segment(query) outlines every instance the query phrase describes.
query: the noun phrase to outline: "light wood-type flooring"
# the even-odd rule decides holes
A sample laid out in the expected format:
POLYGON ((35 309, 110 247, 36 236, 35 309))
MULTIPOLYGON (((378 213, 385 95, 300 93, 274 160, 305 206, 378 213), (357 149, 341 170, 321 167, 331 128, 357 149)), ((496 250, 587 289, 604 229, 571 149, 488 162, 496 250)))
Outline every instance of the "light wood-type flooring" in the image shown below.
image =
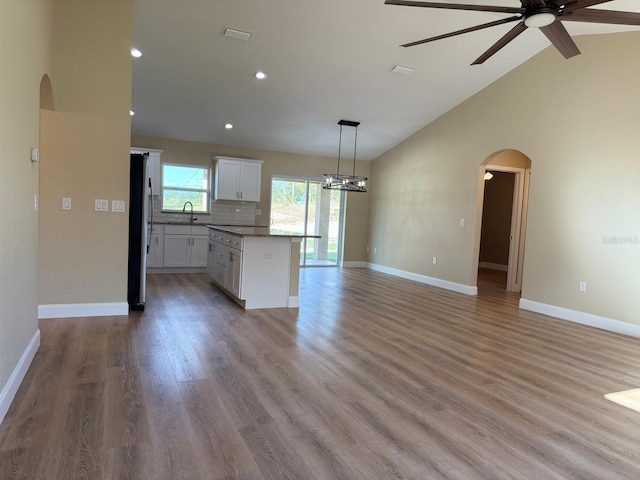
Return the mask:
POLYGON ((491 275, 482 275, 478 297, 462 295, 364 269, 303 269, 301 273, 301 308, 244 311, 216 289, 203 274, 150 276, 147 310, 125 317, 54 319, 40 321, 41 346, 0 430, 0 479, 154 479, 252 480, 379 479, 640 480, 640 414, 604 399, 606 393, 640 387, 640 340, 518 310, 518 295, 506 294, 491 275))

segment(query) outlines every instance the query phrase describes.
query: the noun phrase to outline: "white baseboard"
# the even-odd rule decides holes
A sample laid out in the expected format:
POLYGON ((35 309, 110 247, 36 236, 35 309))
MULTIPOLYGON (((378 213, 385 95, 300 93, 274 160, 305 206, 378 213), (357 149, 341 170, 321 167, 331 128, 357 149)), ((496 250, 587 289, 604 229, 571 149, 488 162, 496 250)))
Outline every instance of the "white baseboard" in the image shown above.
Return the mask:
POLYGON ((508 265, 499 264, 487 262, 479 262, 478 266, 479 268, 483 268, 501 271, 507 272, 508 270, 508 265))
POLYGON ((53 318, 86 317, 107 316, 128 315, 129 310, 128 303, 124 302, 115 302, 111 303, 97 303, 75 304, 60 304, 38 305, 38 319, 53 318))
POLYGON ((368 267, 373 270, 411 280, 430 285, 468 295, 477 295, 477 286, 473 286, 461 284, 445 280, 414 273, 380 265, 369 263, 368 267))
POLYGON ((519 302, 519 307, 523 309, 573 322, 635 337, 640 337, 640 325, 636 325, 621 321, 587 313, 521 298, 519 302))
POLYGON ((289 296, 288 301, 288 308, 299 308, 300 304, 299 303, 299 296, 289 296))
POLYGON ((37 329, 29 343, 20 358, 17 364, 6 383, 0 392, 0 423, 2 422, 26 374, 28 369, 31 364, 40 344, 40 330, 37 329))
POLYGON ((369 268, 369 264, 368 262, 360 261, 353 261, 349 262, 342 262, 342 267, 345 268, 369 268))

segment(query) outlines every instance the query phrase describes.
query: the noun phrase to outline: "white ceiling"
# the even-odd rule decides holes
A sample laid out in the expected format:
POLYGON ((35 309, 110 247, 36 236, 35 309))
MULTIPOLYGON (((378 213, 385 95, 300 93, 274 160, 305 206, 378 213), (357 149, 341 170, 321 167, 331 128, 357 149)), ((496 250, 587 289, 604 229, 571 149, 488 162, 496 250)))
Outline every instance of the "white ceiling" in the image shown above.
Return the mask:
MULTIPOLYGON (((340 119, 359 121, 358 159, 372 160, 546 47, 550 44, 542 32, 530 28, 481 66, 469 64, 514 26, 509 24, 405 49, 400 44, 504 18, 501 14, 391 6, 379 0, 134 0, 134 44, 144 55, 133 60, 132 133, 314 155, 336 156, 340 119), (221 36, 224 25, 253 33, 249 43, 221 36), (394 63, 416 69, 408 76, 389 72, 394 63), (268 78, 259 82, 253 75, 258 69, 268 73, 268 78), (236 126, 231 130, 223 129, 226 121, 236 126)), ((565 26, 573 36, 625 30, 625 27, 566 22, 565 26)), ((640 12, 639 0, 614 0, 598 8, 640 12)), ((456 0, 460 3, 520 6, 520 0, 456 0)), ((352 129, 346 129, 343 142, 349 141, 352 129)))

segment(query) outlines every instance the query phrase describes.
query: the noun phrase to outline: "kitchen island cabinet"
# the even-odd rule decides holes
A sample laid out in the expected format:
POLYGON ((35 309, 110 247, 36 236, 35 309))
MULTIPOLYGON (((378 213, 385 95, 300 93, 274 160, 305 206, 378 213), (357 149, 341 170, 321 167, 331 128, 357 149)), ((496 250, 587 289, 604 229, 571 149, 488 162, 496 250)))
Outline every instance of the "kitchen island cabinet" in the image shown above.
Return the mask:
POLYGON ((305 235, 273 230, 268 227, 224 227, 209 225, 209 245, 207 271, 216 285, 246 309, 290 307, 294 308, 299 306, 298 290, 299 276, 299 258, 301 241, 305 235))

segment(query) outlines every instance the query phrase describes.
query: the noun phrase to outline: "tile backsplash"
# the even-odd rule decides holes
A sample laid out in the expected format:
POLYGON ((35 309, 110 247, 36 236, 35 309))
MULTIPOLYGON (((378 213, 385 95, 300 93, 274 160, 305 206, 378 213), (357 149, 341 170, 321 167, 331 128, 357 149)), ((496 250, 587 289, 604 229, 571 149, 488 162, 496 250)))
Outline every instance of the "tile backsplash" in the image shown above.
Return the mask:
MULTIPOLYGON (((250 226, 255 225, 256 213, 256 204, 248 202, 220 201, 211 201, 210 215, 199 213, 193 213, 197 218, 197 223, 224 225, 245 225, 250 226)), ((166 221, 188 221, 189 214, 177 213, 169 213, 161 212, 162 204, 162 200, 161 196, 153 196, 154 212, 154 220, 159 222, 166 221)))

